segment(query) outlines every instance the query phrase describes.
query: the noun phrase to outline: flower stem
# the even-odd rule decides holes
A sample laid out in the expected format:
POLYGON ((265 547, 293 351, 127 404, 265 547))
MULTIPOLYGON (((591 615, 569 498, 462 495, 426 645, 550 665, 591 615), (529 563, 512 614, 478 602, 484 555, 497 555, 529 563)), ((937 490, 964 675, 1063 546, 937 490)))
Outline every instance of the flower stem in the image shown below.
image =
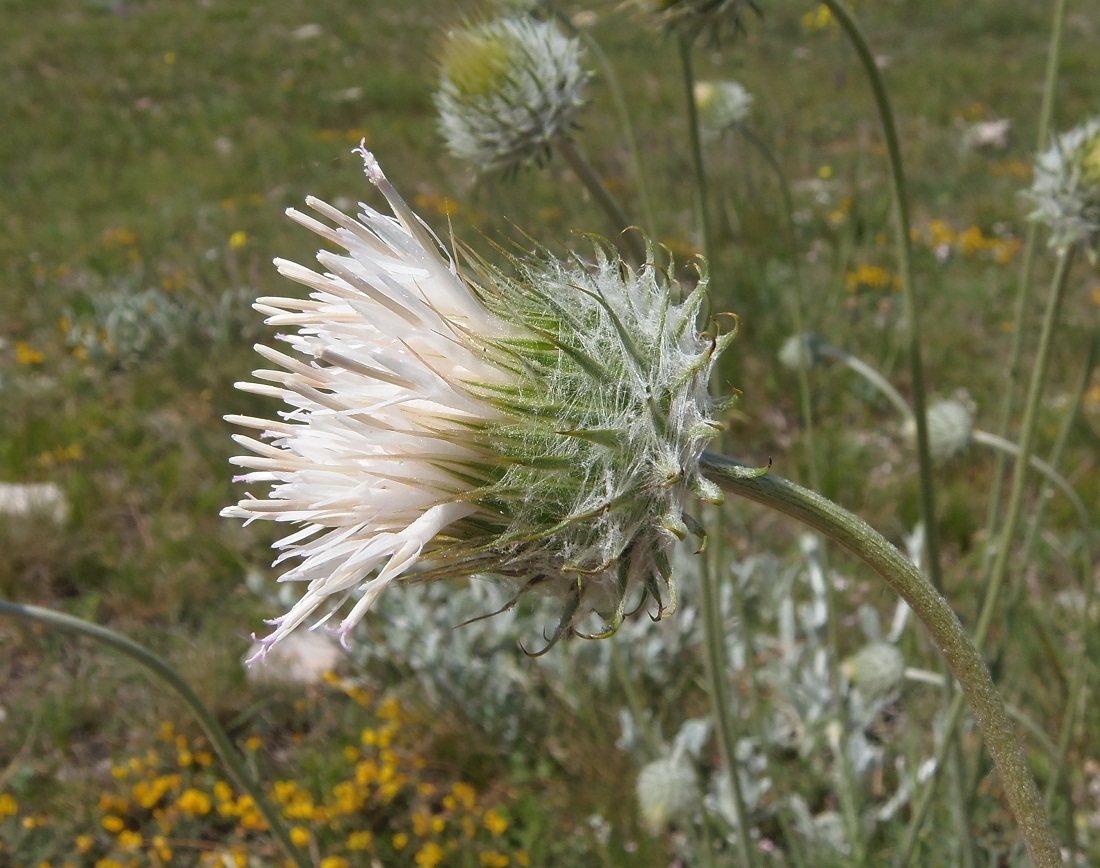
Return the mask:
POLYGON ((1026 400, 1018 445, 1018 453, 1015 459, 1007 511, 1001 531, 994 563, 988 582, 974 637, 976 644, 981 648, 988 633, 1013 549, 1012 543, 1022 515, 1026 470, 1032 456, 1038 412, 1053 342, 1052 338, 1071 269, 1075 247, 1070 247, 1060 254, 1045 312, 1026 400))
POLYGON ((739 864, 751 868, 755 864, 748 813, 740 780, 736 748, 738 741, 737 722, 734 718, 727 682, 729 668, 725 648, 723 614, 718 583, 714 574, 714 565, 723 562, 720 556, 721 544, 716 536, 716 551, 701 554, 700 563, 700 583, 707 679, 717 725, 720 750, 730 783, 736 817, 739 864))
MULTIPOLYGON (((1035 222, 1029 222, 1013 316, 1013 333, 1008 362, 1005 367, 1006 377, 998 429, 1000 436, 1007 436, 1012 418, 1023 350, 1024 336, 1027 332, 1024 322, 1030 295, 1039 227, 1035 222)), ((1051 119, 1061 51, 1061 40, 1064 27, 1066 0, 1056 0, 1051 30, 1043 92, 1038 122, 1037 149, 1042 149, 1046 143, 1051 119)), ((995 536, 1007 461, 999 455, 995 465, 991 486, 987 522, 988 538, 995 536)), ((990 559, 985 561, 988 568, 990 559)))
POLYGON ((1038 790, 1001 699, 975 644, 970 641, 950 605, 910 561, 867 523, 821 496, 770 473, 753 477, 737 462, 706 452, 701 459, 702 472, 728 492, 752 500, 790 516, 824 534, 871 566, 908 604, 927 629, 944 656, 972 709, 1036 868, 1053 868, 1064 864, 1038 790))
POLYGON ((715 264, 713 256, 713 238, 710 217, 708 190, 697 108, 694 91, 694 77, 691 38, 682 35, 679 42, 679 49, 682 72, 686 93, 686 104, 688 128, 696 192, 697 214, 702 244, 702 252, 711 269, 712 281, 715 271, 715 264))
POLYGON ((212 712, 201 700, 187 681, 161 657, 126 637, 109 629, 69 615, 34 606, 13 603, 0 600, 0 613, 35 622, 69 633, 85 636, 110 647, 134 660, 173 689, 194 714, 233 780, 252 798, 286 856, 299 868, 310 868, 311 863, 292 842, 289 833, 278 812, 266 796, 261 786, 252 778, 230 740, 212 712))
POLYGON ((586 28, 579 28, 574 25, 567 14, 553 7, 553 14, 566 30, 583 42, 597 59, 609 88, 627 143, 631 158, 637 192, 646 232, 652 237, 656 237, 656 225, 648 190, 648 175, 645 170, 630 110, 614 67, 598 42, 586 28))
POLYGON ((634 225, 627 216, 621 205, 604 183, 595 169, 569 137, 559 137, 555 143, 559 152, 605 213, 613 228, 614 238, 621 253, 639 264, 646 262, 646 250, 641 236, 636 232, 625 231, 634 225))
POLYGON ((942 586, 942 570, 940 560, 935 508, 935 497, 926 413, 926 393, 923 370, 919 314, 912 274, 910 228, 904 173, 895 120, 885 85, 868 43, 854 18, 841 0, 822 0, 852 43, 861 62, 872 90, 885 139, 895 203, 895 244, 906 320, 913 406, 915 416, 919 477, 928 569, 933 585, 939 590, 942 586))

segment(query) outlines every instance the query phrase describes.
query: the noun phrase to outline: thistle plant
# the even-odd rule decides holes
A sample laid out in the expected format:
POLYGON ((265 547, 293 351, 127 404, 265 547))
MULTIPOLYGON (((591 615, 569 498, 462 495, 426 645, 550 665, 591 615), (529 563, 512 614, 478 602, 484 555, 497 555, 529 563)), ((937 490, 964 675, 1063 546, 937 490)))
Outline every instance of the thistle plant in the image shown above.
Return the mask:
POLYGON ((683 514, 690 494, 718 502, 722 494, 698 470, 703 448, 719 431, 707 389, 710 372, 736 332, 699 334, 694 323, 707 288, 706 274, 686 297, 652 258, 636 271, 596 244, 594 266, 541 253, 509 259, 510 274, 466 252, 462 270, 391 186, 371 154, 361 149, 367 178, 384 194, 396 216, 390 218, 366 206, 355 220, 316 199, 306 202, 334 228, 292 209, 289 216, 348 253, 318 253, 325 275, 276 259, 280 273, 312 289, 310 299, 262 298, 255 305, 271 325, 298 329, 282 338, 298 357, 258 345, 261 355, 282 369, 255 371, 260 383, 238 384, 241 389, 281 399, 289 406, 279 421, 235 415, 229 420, 262 433, 234 438, 254 454, 233 459, 247 483, 274 483, 264 497, 251 494, 222 514, 251 521, 260 517, 303 526, 276 544, 280 562, 299 559, 280 579, 307 585, 301 598, 262 642, 257 657, 323 607, 327 622, 347 599, 356 602, 335 629, 343 641, 388 584, 402 577, 423 581, 490 572, 509 582, 515 597, 532 590, 562 600, 561 619, 548 644, 574 632, 585 614, 599 614, 598 634, 612 633, 624 619, 626 596, 636 590, 663 616, 677 605, 667 549, 689 532, 683 514))
POLYGON ((553 23, 526 18, 501 18, 451 31, 441 51, 439 88, 435 96, 441 132, 452 155, 470 162, 481 172, 517 169, 547 158, 555 141, 570 136, 576 125, 576 116, 585 103, 584 91, 590 75, 583 67, 580 41, 564 35, 553 23))
POLYGON ((744 17, 748 9, 759 14, 759 8, 753 0, 626 0, 624 5, 636 9, 643 19, 647 19, 662 30, 692 39, 703 35, 712 41, 718 41, 725 32, 739 33, 745 31, 744 17))
POLYGON ((1094 256, 1093 245, 1100 231, 1100 117, 1094 117, 1055 138, 1051 147, 1036 156, 1032 187, 1023 194, 1036 205, 1030 219, 1050 228, 1050 246, 1063 250, 1079 242, 1094 256))

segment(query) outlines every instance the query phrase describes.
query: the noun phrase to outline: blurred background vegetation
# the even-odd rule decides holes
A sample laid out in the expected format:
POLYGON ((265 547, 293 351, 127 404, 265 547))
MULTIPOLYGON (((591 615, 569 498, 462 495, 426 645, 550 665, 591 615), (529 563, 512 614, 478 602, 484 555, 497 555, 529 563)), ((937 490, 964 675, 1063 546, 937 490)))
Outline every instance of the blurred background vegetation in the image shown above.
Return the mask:
MULTIPOLYGON (((371 653, 335 663, 336 675, 306 686, 247 678, 240 662, 263 618, 280 613, 270 569, 272 530, 218 519, 218 509, 235 500, 225 413, 270 413, 264 401, 232 390, 257 363, 251 343, 269 338, 250 300, 295 291, 269 264, 274 256, 310 263, 316 240, 282 215, 311 194, 348 209, 360 198, 380 206, 351 150, 364 137, 394 184, 431 226, 483 250, 520 229, 556 250, 586 247, 575 231, 606 233, 604 219, 559 159, 511 177, 476 178, 444 153, 432 102, 439 40, 476 7, 416 0, 129 2, 0 0, 0 482, 57 483, 69 506, 63 522, 0 514, 0 596, 64 610, 115 627, 167 656, 195 684, 266 779, 284 781, 279 798, 313 851, 358 864, 664 865, 722 844, 684 845, 685 829, 653 836, 642 827, 633 795, 639 762, 622 730, 621 708, 644 709, 669 741, 687 716, 706 714, 698 667, 652 674, 625 643, 618 678, 563 681, 562 664, 522 657, 510 633, 476 647, 452 631, 446 596, 416 599, 424 622, 400 635, 412 645, 430 634, 445 645, 435 658, 385 644, 384 612, 368 618, 357 637, 371 653), (479 656, 485 682, 506 678, 510 690, 463 696, 428 688, 449 658, 448 642, 479 656), (379 774, 401 785, 366 805, 340 803, 338 784, 379 774), (550 700, 535 707, 514 697, 550 684, 550 700), (507 733, 479 718, 515 713, 507 733)), ((856 6, 892 91, 910 181, 929 388, 939 398, 965 393, 982 427, 994 429, 1003 383, 1029 181, 1052 4, 1017 0, 875 1, 856 6), (980 141, 977 124, 1009 119, 1005 141, 980 141)), ((8 864, 196 864, 201 858, 276 859, 236 794, 226 793, 194 723, 135 668, 96 648, 7 621, 0 622, 0 860, 8 864)), ((906 391, 901 310, 887 238, 890 200, 882 142, 866 85, 846 41, 814 5, 777 0, 746 19, 748 33, 696 51, 700 78, 737 78, 756 98, 748 121, 791 179, 809 328, 832 344, 859 354, 906 391)), ((743 393, 723 443, 730 455, 802 479, 805 455, 795 376, 775 359, 792 330, 782 196, 771 168, 745 140, 731 135, 707 146, 718 231, 713 309, 737 312, 743 328, 723 377, 743 393)), ((683 92, 675 45, 608 3, 568 4, 567 12, 601 44, 621 74, 656 207, 656 235, 682 265, 698 252, 683 92)), ((915 459, 888 404, 840 365, 811 372, 826 493, 900 541, 920 519, 915 459)), ((1070 622, 1072 511, 1056 498, 996 674, 1039 732, 1056 732, 1066 697, 1061 627, 1070 622)), ((974 614, 991 457, 974 451, 940 469, 937 480, 950 598, 966 623, 974 614)), ((1067 301, 1039 435, 1048 445, 1073 391, 1100 296, 1096 267, 1082 265, 1067 301)), ((1096 109, 1098 18, 1071 2, 1053 126, 1062 130, 1096 109)), ((1056 819, 1100 860, 1100 719, 1090 711, 1070 759, 1073 804, 1059 801, 1056 819)), ((604 79, 596 75, 577 139, 632 214, 638 207, 627 151, 604 79)), ((731 550, 740 563, 767 551, 769 576, 806 564, 792 526, 745 504, 727 506, 731 550)), ((1099 503, 1100 386, 1094 379, 1062 467, 1087 504, 1099 503)), ((917 758, 929 733, 919 688, 906 688, 873 723, 917 758)), ((858 604, 890 617, 894 602, 866 572, 843 560, 846 653, 859 650, 858 604)), ((1013 832, 993 779, 982 774, 975 815, 990 853, 1007 852, 1013 832)), ((772 772, 772 793, 791 788, 819 816, 833 797, 801 757, 772 772)), ((903 821, 870 832, 870 865, 889 858, 903 821)), ((918 635, 908 637, 907 662, 937 668, 918 635)), ((925 841, 924 864, 952 864, 935 834, 925 841)), ((394 588, 387 612, 401 612, 403 588, 394 588)), ((716 750, 705 745, 697 762, 713 768, 716 750)), ((742 701, 768 703, 738 683, 742 701)))

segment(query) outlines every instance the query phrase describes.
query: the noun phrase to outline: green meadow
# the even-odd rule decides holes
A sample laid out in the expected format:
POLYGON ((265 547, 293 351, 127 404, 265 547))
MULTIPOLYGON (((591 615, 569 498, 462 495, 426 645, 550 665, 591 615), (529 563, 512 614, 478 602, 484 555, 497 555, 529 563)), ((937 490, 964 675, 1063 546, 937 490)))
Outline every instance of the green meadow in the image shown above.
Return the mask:
MULTIPOLYGON (((363 139, 395 187, 448 246, 455 238, 492 261, 500 248, 592 256, 590 235, 613 236, 606 216, 559 153, 519 172, 481 174, 446 152, 432 98, 447 30, 492 13, 487 7, 437 2, 0 0, 0 483, 56 485, 58 512, 0 507, 0 599, 61 611, 117 630, 166 658, 208 704, 284 817, 294 842, 316 867, 742 865, 737 842, 748 839, 758 866, 892 865, 910 845, 909 865, 1028 865, 1020 834, 975 723, 964 713, 936 786, 927 786, 947 717, 943 661, 926 633, 871 570, 780 516, 736 497, 698 514, 717 530, 703 556, 690 539, 676 555, 681 612, 656 624, 642 613, 606 642, 571 638, 537 658, 556 611, 529 599, 497 618, 455 626, 505 604, 489 580, 392 587, 352 635, 352 652, 319 648, 324 672, 298 678, 276 663, 245 668, 251 635, 288 608, 270 547, 281 529, 218 517, 241 497, 227 413, 274 418, 276 401, 233 389, 264 363, 251 347, 274 340, 253 300, 307 293, 275 273, 275 256, 310 265, 321 241, 283 215, 313 195, 353 214, 358 201, 387 210, 352 151, 363 139), (733 798, 708 703, 698 572, 705 558, 717 575, 742 794, 733 798), (862 689, 862 649, 888 646, 906 675, 862 689), (669 756, 689 772, 658 785, 665 803, 639 804, 641 770, 669 756)), ((703 142, 712 243, 709 311, 736 313, 740 330, 716 377, 715 392, 738 392, 715 450, 817 488, 919 557, 922 505, 916 452, 897 407, 847 360, 865 364, 909 401, 913 392, 884 139, 867 80, 843 31, 813 3, 763 0, 743 13, 744 32, 692 43, 697 78, 738 80, 755 99, 743 126, 703 142), (778 358, 796 326, 796 297, 805 328, 832 350, 801 375, 778 358)), ((909 195, 913 273, 929 402, 952 399, 971 413, 973 427, 1017 442, 1055 256, 1039 228, 1026 300, 1017 303, 1030 223, 1026 217, 1055 2, 854 2, 894 108, 909 195)), ((187 707, 130 661, 95 643, 0 614, 0 865, 25 866, 283 865, 285 861, 252 799, 231 781, 187 707)), ((1096 372, 1100 270, 1082 253, 1070 272, 1034 422, 1034 449, 1078 500, 1033 473, 983 649, 1072 865, 1100 864, 1100 717, 1097 713, 1096 513, 1100 507, 1100 376, 1096 372)), ((679 45, 637 13, 603 1, 563 4, 563 16, 603 51, 618 76, 614 88, 590 45, 583 61, 594 72, 573 138, 632 221, 650 232, 670 273, 692 286, 702 246, 679 45), (637 141, 650 219, 613 90, 620 87, 637 141)), ((989 531, 1009 499, 1012 460, 977 438, 933 465, 943 592, 969 632, 977 625, 997 536, 989 531)), ((1068 2, 1050 129, 1064 131, 1100 112, 1100 19, 1086 2, 1068 2)))

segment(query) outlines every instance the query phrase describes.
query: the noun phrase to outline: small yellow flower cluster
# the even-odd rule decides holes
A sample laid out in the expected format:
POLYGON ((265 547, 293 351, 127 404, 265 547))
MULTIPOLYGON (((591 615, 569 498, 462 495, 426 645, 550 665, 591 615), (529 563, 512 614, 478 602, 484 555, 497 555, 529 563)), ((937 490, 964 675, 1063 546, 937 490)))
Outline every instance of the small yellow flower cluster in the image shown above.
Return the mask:
MULTIPOLYGON (((321 868, 347 868, 372 862, 431 868, 451 864, 467 864, 490 868, 523 868, 532 864, 529 854, 513 845, 512 821, 502 805, 487 804, 472 785, 428 772, 429 763, 418 749, 424 742, 414 720, 394 697, 376 700, 365 690, 329 675, 325 681, 363 709, 367 719, 354 744, 339 745, 334 763, 345 768, 339 780, 326 788, 301 780, 275 780, 268 795, 288 825, 292 839, 299 847, 322 854, 321 868)), ((251 797, 219 777, 216 763, 203 738, 187 738, 166 721, 158 727, 156 748, 117 760, 110 770, 110 780, 94 807, 97 824, 54 848, 70 854, 65 862, 50 864, 48 868, 123 868, 180 864, 206 866, 247 866, 272 853, 267 824, 251 797)), ((24 813, 11 793, 0 793, 0 842, 8 839, 5 829, 37 829, 59 841, 65 835, 58 820, 24 813)), ((255 735, 243 741, 255 764, 263 762, 265 741, 255 735)), ((0 863, 15 857, 0 844, 0 863)))
POLYGON ((879 266, 865 263, 861 263, 854 269, 847 272, 845 276, 846 289, 850 294, 865 289, 881 290, 889 288, 896 290, 900 289, 900 277, 879 266))
POLYGON ((961 231, 957 231, 945 220, 933 219, 922 229, 912 229, 910 235, 912 242, 929 248, 940 260, 945 259, 952 254, 959 254, 966 258, 973 258, 980 255, 984 255, 999 264, 1006 264, 1012 259, 1021 247, 1021 241, 1016 238, 985 235, 979 227, 973 225, 961 231))

